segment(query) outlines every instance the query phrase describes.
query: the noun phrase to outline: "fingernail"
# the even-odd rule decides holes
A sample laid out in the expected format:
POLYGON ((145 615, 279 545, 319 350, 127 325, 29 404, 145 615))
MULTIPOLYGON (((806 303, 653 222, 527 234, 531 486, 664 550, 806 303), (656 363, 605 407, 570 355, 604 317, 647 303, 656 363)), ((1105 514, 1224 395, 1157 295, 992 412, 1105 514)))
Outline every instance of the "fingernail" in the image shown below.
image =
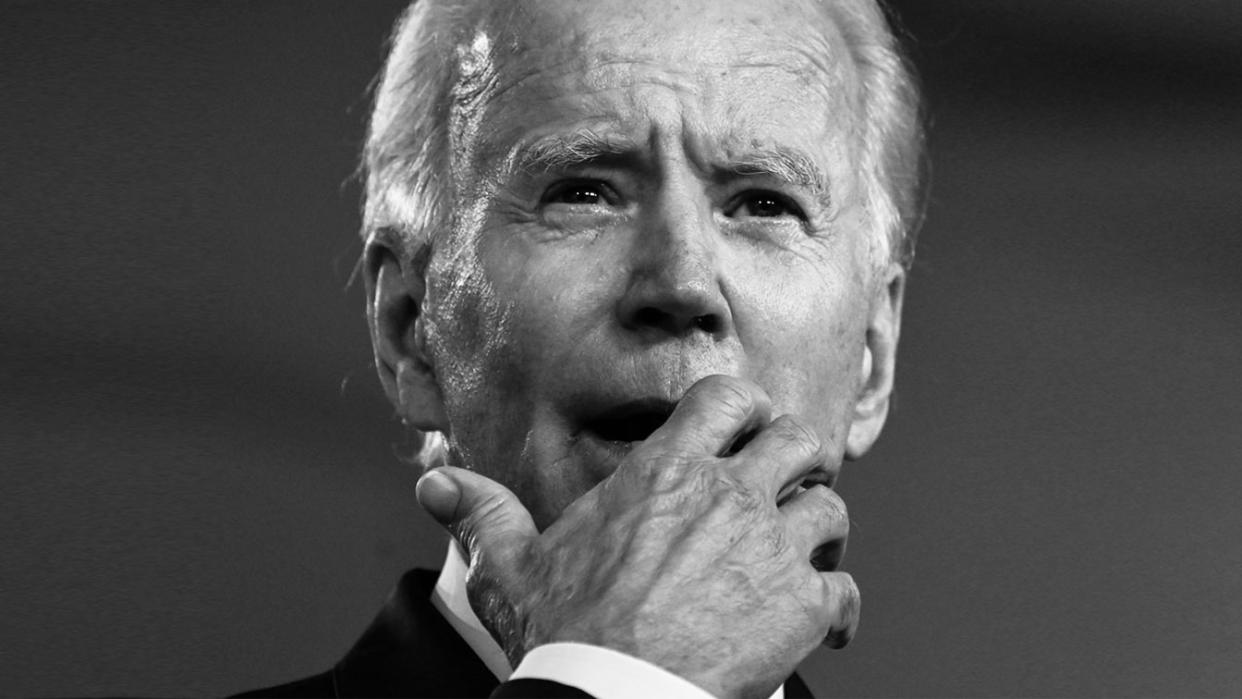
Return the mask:
POLYGON ((435 519, 443 525, 452 522, 460 497, 460 493, 456 484, 451 478, 436 469, 425 474, 416 484, 416 497, 421 506, 435 519))

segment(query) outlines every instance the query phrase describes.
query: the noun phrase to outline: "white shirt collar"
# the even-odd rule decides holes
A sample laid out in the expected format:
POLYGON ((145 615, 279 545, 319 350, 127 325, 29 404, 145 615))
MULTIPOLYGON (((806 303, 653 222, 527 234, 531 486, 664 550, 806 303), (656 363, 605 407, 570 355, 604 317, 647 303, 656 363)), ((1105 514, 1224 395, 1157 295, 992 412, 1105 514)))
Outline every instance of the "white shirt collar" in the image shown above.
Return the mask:
POLYGON ((456 540, 450 540, 444 564, 432 594, 432 603, 501 683, 507 681, 513 671, 503 650, 486 630, 470 606, 466 590, 466 578, 467 566, 463 552, 456 540))
MULTIPOLYGON (((514 672, 500 646, 485 629, 469 604, 466 589, 467 566, 464 553, 456 540, 450 540, 444 564, 432 594, 432 603, 501 683, 507 681, 514 672)), ((781 684, 769 699, 784 699, 784 688, 781 684)), ((647 664, 661 672, 668 672, 647 664)), ((677 678, 670 673, 668 677, 677 678)))

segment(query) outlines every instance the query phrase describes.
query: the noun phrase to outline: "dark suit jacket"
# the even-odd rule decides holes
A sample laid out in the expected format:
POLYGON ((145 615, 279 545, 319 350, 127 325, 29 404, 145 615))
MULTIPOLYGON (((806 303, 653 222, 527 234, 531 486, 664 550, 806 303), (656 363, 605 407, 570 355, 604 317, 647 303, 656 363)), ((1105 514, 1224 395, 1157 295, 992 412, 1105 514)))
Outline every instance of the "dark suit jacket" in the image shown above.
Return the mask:
MULTIPOLYGON (((383 609, 361 638, 342 660, 325 672, 294 682, 246 692, 236 697, 308 698, 315 697, 422 697, 464 698, 495 697, 590 697, 585 693, 572 687, 539 680, 514 680, 501 684, 430 602, 438 575, 435 571, 411 570, 404 575, 383 609)), ((800 678, 794 674, 785 684, 786 695, 790 699, 813 696, 800 678)))

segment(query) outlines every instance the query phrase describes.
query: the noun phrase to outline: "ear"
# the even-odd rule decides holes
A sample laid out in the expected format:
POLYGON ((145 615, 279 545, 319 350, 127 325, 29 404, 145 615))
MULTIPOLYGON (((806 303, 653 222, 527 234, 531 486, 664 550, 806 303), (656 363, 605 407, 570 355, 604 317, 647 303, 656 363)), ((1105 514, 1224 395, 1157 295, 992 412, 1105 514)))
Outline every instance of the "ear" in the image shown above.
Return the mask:
POLYGON ((897 348, 900 331, 901 315, 906 273, 901 264, 891 263, 883 272, 882 283, 877 285, 871 305, 860 372, 860 386, 846 445, 846 458, 852 460, 860 458, 869 450, 878 437, 886 421, 894 380, 897 348))
POLYGON ((425 322, 422 311, 426 288, 427 254, 407 256, 399 232, 385 228, 373 232, 366 245, 363 262, 367 300, 367 314, 378 375, 387 396, 407 424, 423 431, 449 431, 442 393, 433 366, 426 351, 425 322))

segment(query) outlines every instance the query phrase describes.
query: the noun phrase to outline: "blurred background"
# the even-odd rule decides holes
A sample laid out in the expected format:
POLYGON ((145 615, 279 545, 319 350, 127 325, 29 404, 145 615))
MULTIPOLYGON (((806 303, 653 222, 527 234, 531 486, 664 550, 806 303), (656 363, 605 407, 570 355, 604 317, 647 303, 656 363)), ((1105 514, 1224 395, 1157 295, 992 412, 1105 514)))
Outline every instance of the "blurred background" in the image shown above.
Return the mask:
MULTIPOLYGON (((368 91, 400 2, 151 2, 8 2, 0 6, 0 503, 0 693, 15 695, 220 695, 325 670, 354 643, 403 569, 438 566, 445 539, 415 505, 407 443, 373 376, 359 287, 348 282, 360 250, 353 169, 363 131, 368 91)), ((845 652, 817 651, 802 670, 821 696, 1242 696, 1242 4, 1233 1, 896 1, 928 93, 934 180, 928 218, 908 295, 895 410, 873 456, 848 466, 839 486, 855 523, 846 564, 864 592, 861 633, 845 652)))

